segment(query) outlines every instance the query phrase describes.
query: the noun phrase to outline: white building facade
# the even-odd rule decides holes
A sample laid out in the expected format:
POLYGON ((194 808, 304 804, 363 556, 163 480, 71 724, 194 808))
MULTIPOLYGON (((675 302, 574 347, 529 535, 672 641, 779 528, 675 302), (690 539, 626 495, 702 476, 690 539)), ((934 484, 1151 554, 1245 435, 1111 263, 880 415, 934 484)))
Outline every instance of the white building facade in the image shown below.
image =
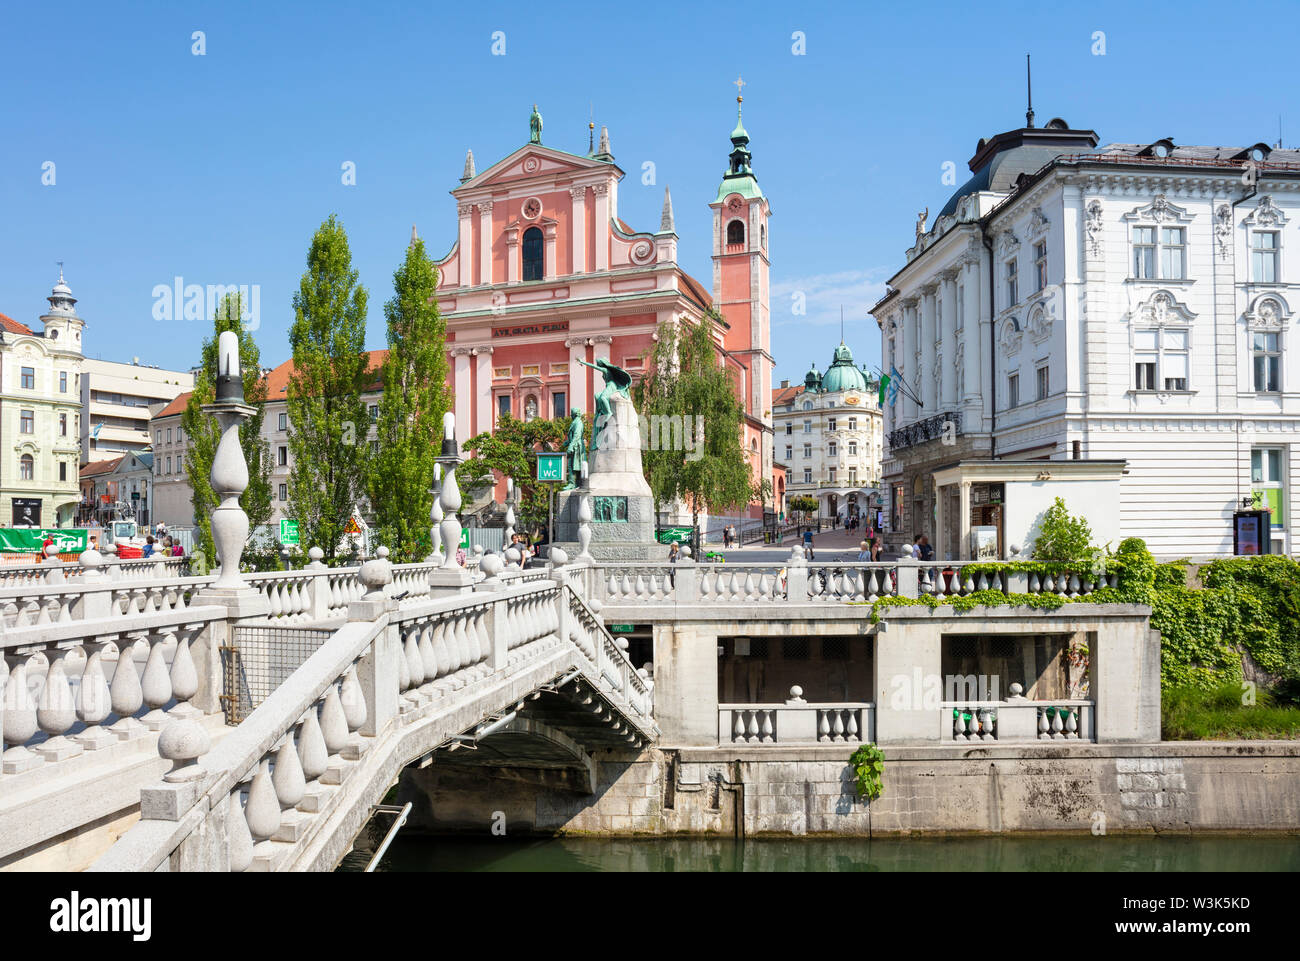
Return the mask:
POLYGON ((184 392, 193 390, 194 378, 192 372, 173 371, 139 364, 137 357, 131 364, 87 358, 83 363, 81 383, 81 463, 113 459, 127 453, 143 452, 151 449, 150 421, 152 415, 184 392))
POLYGON ((816 497, 820 503, 820 516, 845 522, 854 515, 868 521, 867 511, 874 510, 873 495, 878 495, 883 444, 882 419, 875 380, 854 365, 851 351, 842 342, 835 351, 832 364, 823 374, 813 365, 801 387, 784 384, 773 392, 773 416, 775 427, 775 461, 786 466, 784 511, 790 497, 816 497))
MULTIPOLYGON (((1125 461, 1118 505, 1088 509, 1118 511, 1118 536, 1140 536, 1158 556, 1200 556, 1233 553, 1233 510, 1253 504, 1272 508, 1271 551, 1294 553, 1300 531, 1291 502, 1300 489, 1300 351, 1296 345, 1300 288, 1300 150, 1176 146, 1166 139, 1149 145, 1115 144, 1097 148, 1096 134, 1054 121, 982 140, 970 165, 974 176, 950 200, 929 230, 919 222, 916 244, 873 313, 881 327, 884 367, 899 374, 899 388, 885 408, 887 444, 884 469, 895 543, 934 531, 952 558, 969 556, 969 527, 1001 522, 1002 490, 933 485, 933 470, 965 460, 1125 461)), ((1100 516, 1093 527, 1114 529, 1100 516)))

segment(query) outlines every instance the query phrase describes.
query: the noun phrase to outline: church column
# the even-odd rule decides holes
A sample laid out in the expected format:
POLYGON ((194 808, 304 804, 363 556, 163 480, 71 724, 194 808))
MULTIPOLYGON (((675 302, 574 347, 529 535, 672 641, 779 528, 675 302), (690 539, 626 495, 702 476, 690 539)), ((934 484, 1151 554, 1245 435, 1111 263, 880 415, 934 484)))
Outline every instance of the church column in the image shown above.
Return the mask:
POLYGON ((555 223, 548 223, 543 225, 545 266, 544 278, 551 279, 555 277, 557 269, 556 236, 557 227, 555 223))
POLYGON ((493 238, 492 219, 492 201, 483 201, 479 203, 480 217, 480 247, 481 269, 480 283, 487 286, 493 282, 492 271, 492 242, 493 238))
POLYGON ((572 210, 570 232, 572 243, 572 252, 571 261, 573 273, 586 273, 586 251, 587 247, 585 233, 586 219, 585 202, 586 186, 575 186, 570 189, 572 201, 572 210))
POLYGON ((458 204, 458 236, 459 286, 468 287, 473 285, 473 265, 474 253, 472 247, 472 204, 458 204))
POLYGON ((960 543, 956 552, 956 558, 960 560, 967 560, 972 559, 971 546, 971 507, 970 503, 971 489, 971 484, 970 480, 960 479, 959 484, 959 508, 958 531, 960 543))
MULTIPOLYGON (((990 331, 993 321, 990 311, 991 281, 990 275, 991 253, 981 244, 977 252, 978 260, 976 267, 979 295, 976 315, 979 319, 977 338, 981 353, 989 343, 990 331)), ((978 366, 980 387, 979 394, 981 401, 979 408, 979 431, 989 430, 991 426, 992 406, 997 385, 994 381, 984 382, 984 376, 994 376, 989 373, 990 359, 983 359, 983 363, 978 366)), ((973 432, 975 425, 971 425, 967 432, 973 432)))
POLYGON ((472 348, 460 346, 452 349, 454 368, 455 400, 455 416, 457 437, 458 441, 472 436, 471 427, 471 409, 474 401, 471 384, 470 357, 472 348))
POLYGON ((580 364, 579 360, 585 360, 586 352, 586 339, 582 337, 570 337, 565 340, 565 345, 569 352, 569 375, 568 402, 571 409, 580 409, 589 419, 591 414, 587 400, 587 379, 588 369, 580 364))
POLYGON ((603 271, 608 269, 609 251, 609 207, 608 184, 603 183, 595 185, 593 189, 595 196, 595 258, 594 271, 603 271))
MULTIPOLYGON (((979 264, 977 254, 968 254, 963 261, 962 272, 964 290, 963 305, 964 398, 958 398, 958 404, 973 406, 977 420, 982 368, 981 361, 983 342, 979 320, 981 299, 980 292, 979 264)), ((978 430, 978 423, 962 426, 968 430, 978 430)))
MULTIPOLYGON (((491 430, 493 417, 492 392, 493 375, 492 368, 492 358, 493 348, 490 344, 472 348, 476 361, 476 376, 474 433, 481 433, 491 430)), ((458 436, 458 440, 462 440, 471 435, 466 434, 463 438, 458 436)))
POLYGON ((920 367, 919 395, 924 404, 919 416, 923 419, 933 415, 937 408, 938 385, 934 382, 933 369, 936 355, 935 346, 937 328, 936 293, 938 284, 932 283, 922 289, 922 296, 918 337, 921 352, 920 367))
POLYGON ((517 228, 512 228, 506 230, 507 266, 507 281, 512 284, 519 282, 520 276, 519 232, 517 228))
POLYGON ((943 351, 941 375, 939 385, 940 397, 936 412, 950 409, 956 405, 956 370, 954 362, 957 342, 956 335, 956 282, 957 270, 953 269, 943 272, 941 309, 943 351))
MULTIPOLYGON (((596 334, 591 338, 594 345, 592 362, 599 360, 611 361, 612 334, 596 334)), ((604 318, 605 323, 608 323, 608 318, 604 318)), ((597 387, 602 386, 598 383, 597 387)))

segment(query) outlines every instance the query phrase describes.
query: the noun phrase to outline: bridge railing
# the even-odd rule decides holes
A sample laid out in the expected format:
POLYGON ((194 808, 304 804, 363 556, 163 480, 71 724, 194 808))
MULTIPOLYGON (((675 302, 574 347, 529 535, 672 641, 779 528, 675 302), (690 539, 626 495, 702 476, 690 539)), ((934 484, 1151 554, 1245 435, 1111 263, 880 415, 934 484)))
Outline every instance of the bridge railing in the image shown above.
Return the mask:
POLYGON ((141 792, 141 820, 94 866, 93 870, 273 870, 289 865, 298 849, 328 827, 361 760, 374 751, 396 751, 404 728, 432 712, 454 710, 464 695, 502 681, 563 651, 591 685, 641 719, 627 729, 627 739, 641 743, 653 728, 651 686, 636 670, 575 587, 578 571, 554 570, 545 578, 503 579, 496 560, 471 592, 400 605, 388 592, 394 575, 387 562, 370 562, 359 571, 365 594, 348 606, 348 620, 211 751, 201 729, 181 723, 165 728, 158 750, 175 765, 162 783, 141 792))
POLYGON ((862 743, 874 741, 874 704, 868 702, 854 703, 815 703, 789 701, 778 704, 719 704, 719 743, 785 744, 836 743, 862 743))
POLYGON ((1041 574, 973 561, 935 563, 906 560, 880 563, 862 562, 806 561, 797 548, 787 563, 697 563, 686 557, 674 564, 662 562, 601 563, 592 566, 586 575, 586 595, 608 604, 627 605, 662 603, 864 603, 890 596, 952 598, 989 590, 1005 593, 1054 593, 1071 599, 1117 583, 1115 575, 1080 566, 1077 570, 1041 574))
MULTIPOLYGON (((19 588, 36 588, 40 586, 79 581, 85 569, 77 562, 47 560, 41 563, 0 565, 0 590, 19 588)), ((144 559, 119 559, 107 548, 103 555, 105 562, 104 568, 113 580, 146 580, 179 577, 188 558, 160 556, 144 559)))

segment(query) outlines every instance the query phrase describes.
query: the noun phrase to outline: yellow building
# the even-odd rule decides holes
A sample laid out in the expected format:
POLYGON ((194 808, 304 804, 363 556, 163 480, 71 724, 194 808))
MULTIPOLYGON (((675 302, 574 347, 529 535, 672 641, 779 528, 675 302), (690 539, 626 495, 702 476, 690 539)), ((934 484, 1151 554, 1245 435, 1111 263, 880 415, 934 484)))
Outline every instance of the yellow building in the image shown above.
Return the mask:
POLYGON ((0 527, 48 527, 73 525, 80 496, 78 480, 80 422, 80 386, 83 322, 76 314, 73 295, 61 276, 49 297, 50 311, 39 318, 43 328, 40 333, 0 313, 0 527))

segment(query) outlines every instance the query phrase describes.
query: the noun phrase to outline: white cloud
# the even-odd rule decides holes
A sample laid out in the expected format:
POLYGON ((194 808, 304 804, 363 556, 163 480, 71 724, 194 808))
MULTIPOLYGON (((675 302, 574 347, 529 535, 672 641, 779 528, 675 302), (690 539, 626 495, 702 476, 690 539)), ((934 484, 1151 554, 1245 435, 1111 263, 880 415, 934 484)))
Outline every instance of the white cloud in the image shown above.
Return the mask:
POLYGON ((880 268, 869 270, 852 270, 780 279, 772 283, 770 301, 775 356, 781 377, 801 376, 811 359, 822 370, 830 363, 832 349, 839 341, 839 325, 843 306, 844 338, 854 352, 855 363, 876 367, 880 353, 880 332, 868 311, 886 292, 887 269, 880 268), (793 311, 798 302, 806 313, 798 314, 793 311))

